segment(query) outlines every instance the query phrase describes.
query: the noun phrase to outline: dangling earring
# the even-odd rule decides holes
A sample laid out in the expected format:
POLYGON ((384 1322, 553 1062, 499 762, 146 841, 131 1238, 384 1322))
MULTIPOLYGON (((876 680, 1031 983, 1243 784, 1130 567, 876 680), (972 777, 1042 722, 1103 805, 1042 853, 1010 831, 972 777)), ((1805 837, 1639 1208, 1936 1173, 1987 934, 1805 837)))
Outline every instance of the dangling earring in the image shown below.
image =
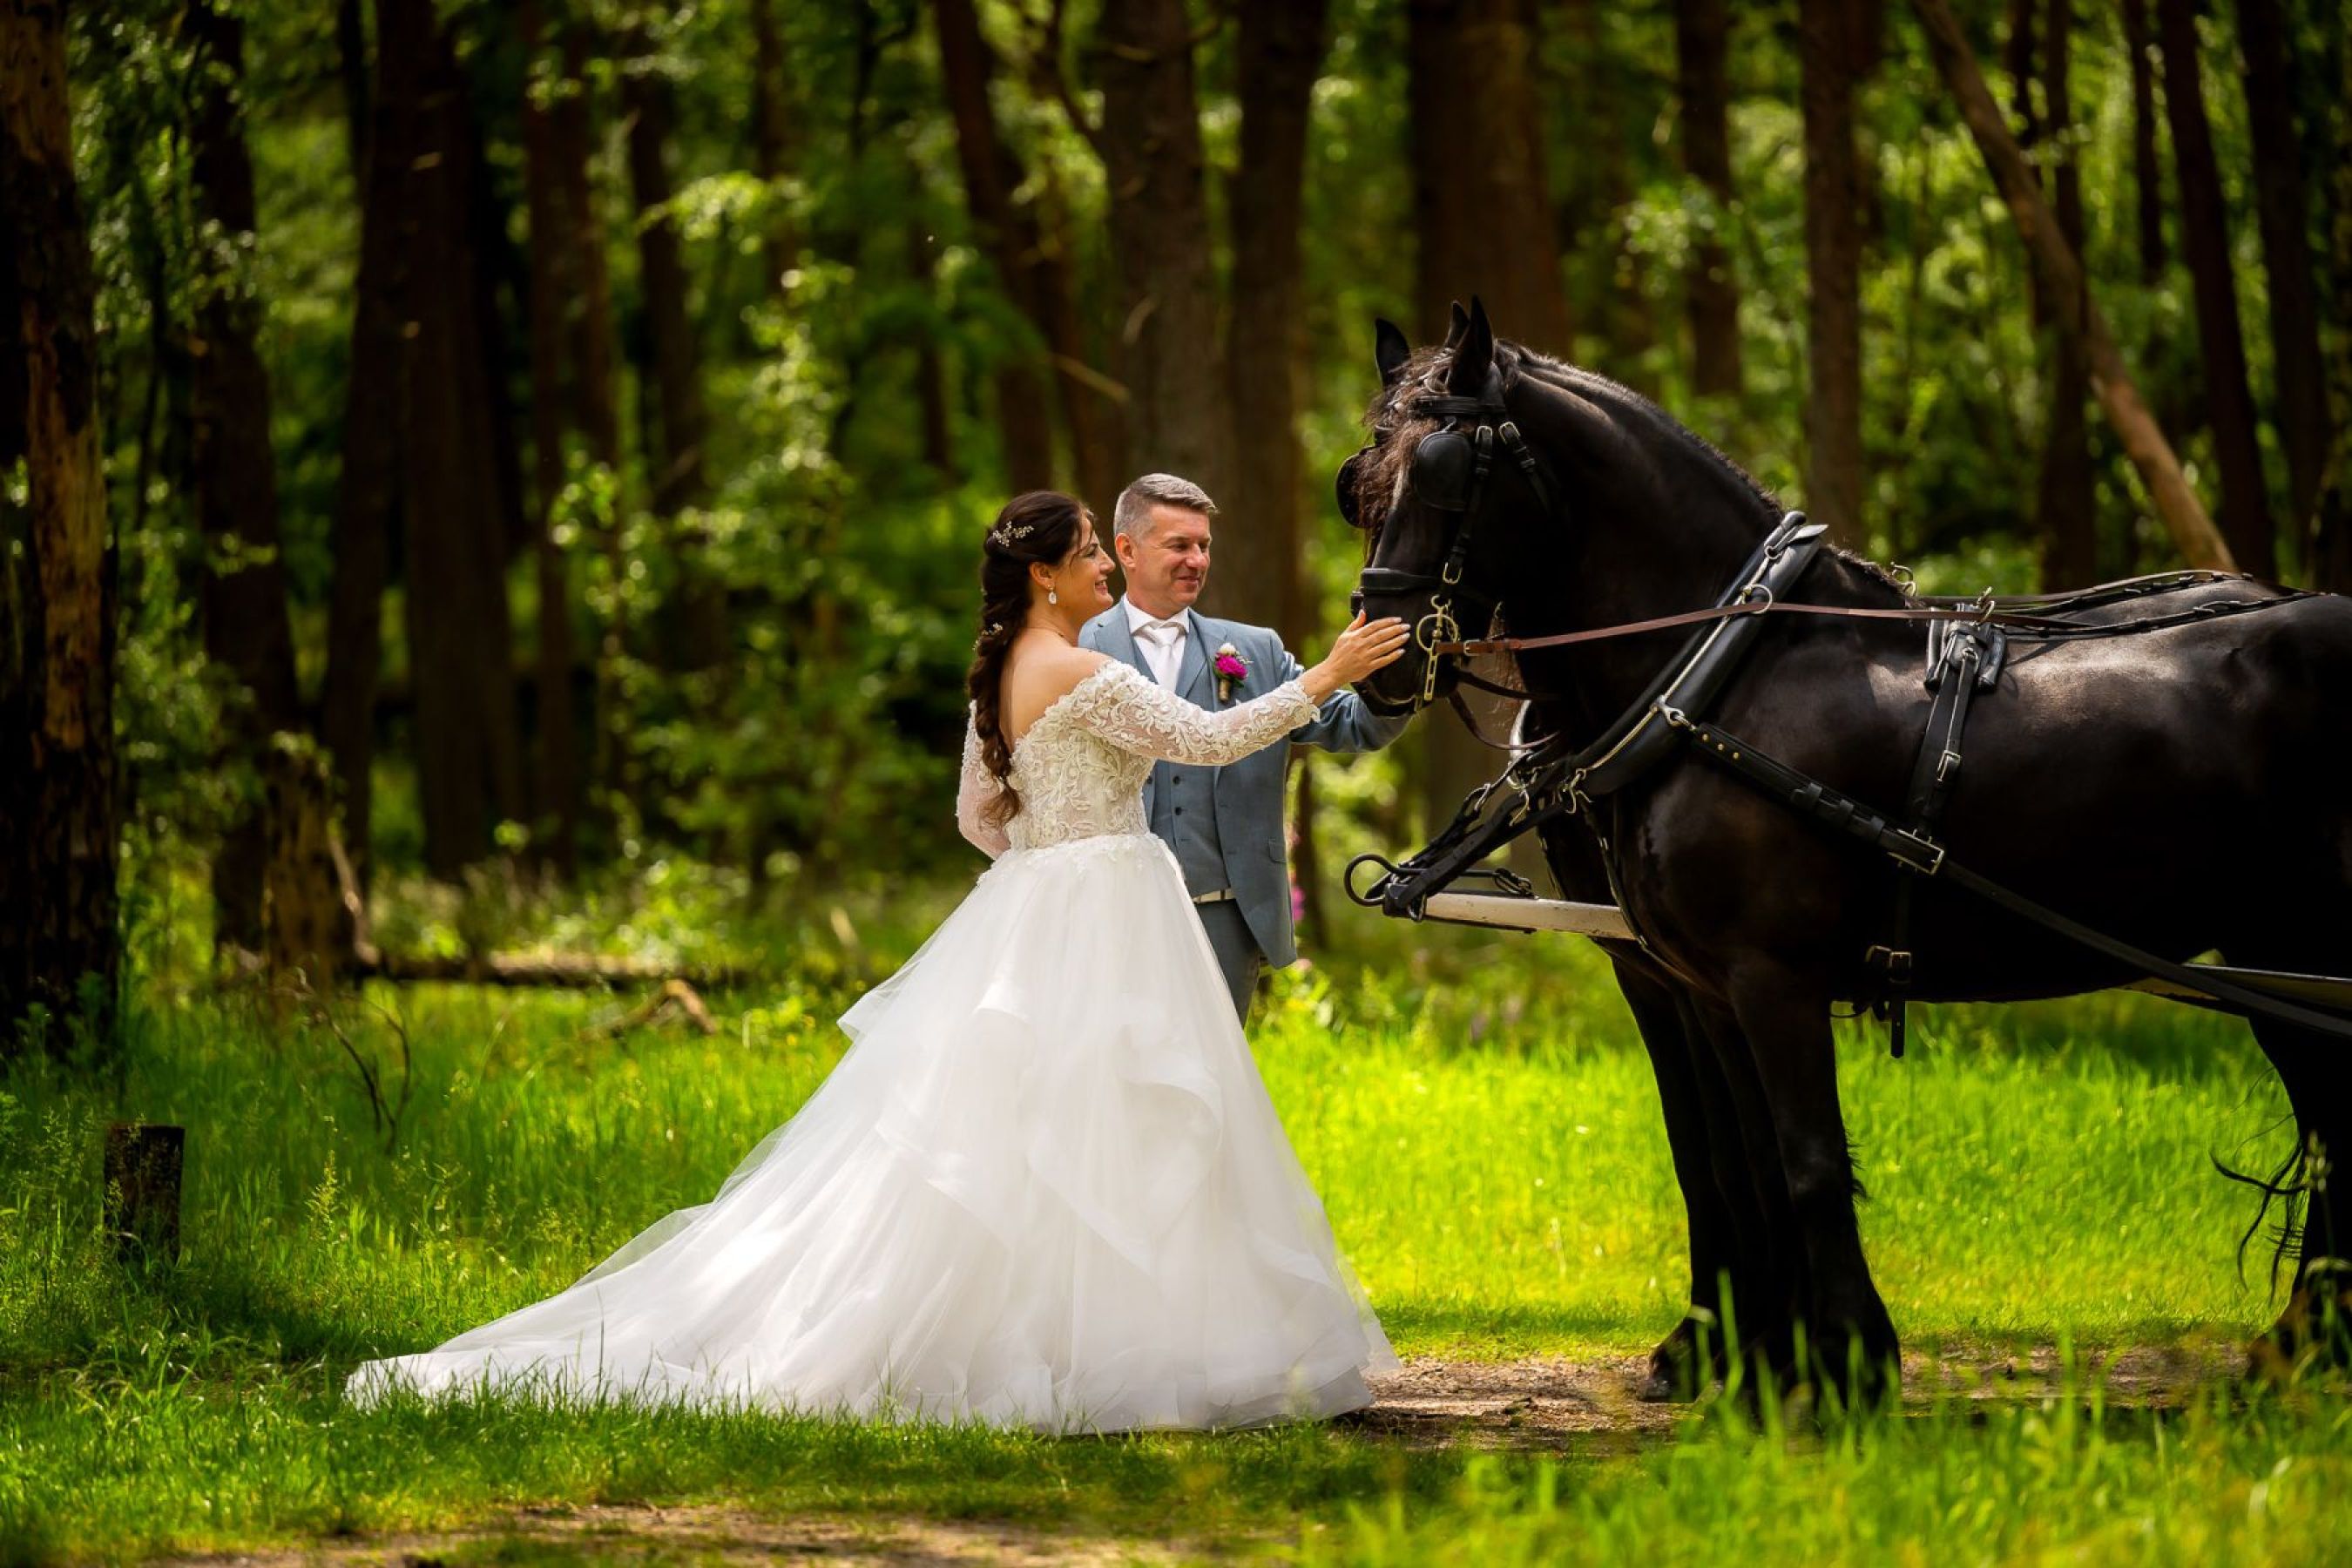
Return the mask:
POLYGON ((1049 589, 1048 597, 1048 605, 1058 605, 1058 591, 1049 589))

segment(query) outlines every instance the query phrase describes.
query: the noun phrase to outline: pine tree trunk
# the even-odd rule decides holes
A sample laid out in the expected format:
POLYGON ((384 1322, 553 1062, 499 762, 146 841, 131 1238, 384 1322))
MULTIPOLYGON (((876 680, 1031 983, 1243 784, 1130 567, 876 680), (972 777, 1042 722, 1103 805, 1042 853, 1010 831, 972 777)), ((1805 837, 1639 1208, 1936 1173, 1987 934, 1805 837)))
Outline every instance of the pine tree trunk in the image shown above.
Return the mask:
POLYGON ((2233 556, 2243 569, 2265 579, 2277 574, 2273 527, 2263 473, 2228 237, 2229 220, 2202 92, 2194 0, 2157 0, 2167 109, 2179 190, 2182 243, 2191 273, 2210 421, 2223 495, 2220 521, 2233 556))
POLYGON ((1692 387, 1700 395, 1738 396, 1744 377, 1738 324, 1738 288, 1724 231, 1731 220, 1732 188, 1727 132, 1729 16, 1725 0, 1677 0, 1675 14, 1683 159, 1686 174, 1708 191, 1711 210, 1706 229, 1694 248, 1686 274, 1687 310, 1692 341, 1692 387))
MULTIPOLYGON (((2055 328, 2053 302, 2043 312, 2052 318, 2049 415, 2036 491, 2042 547, 2042 581, 2046 589, 2079 586, 2101 576, 2095 505, 2085 411, 2090 393, 2088 361, 2077 336, 2055 328)), ((2053 207, 2061 236, 2077 258, 2083 257, 2086 228, 2078 161, 2074 149, 2071 80, 2074 0, 2046 0, 2043 70, 2046 132, 2058 151, 2053 167, 2053 207)))
POLYGON ((1301 200, 1311 94, 1324 49, 1324 0, 1299 0, 1294 5, 1244 7, 1240 16, 1236 73, 1242 118, 1240 164, 1229 192, 1233 250, 1233 301, 1226 355, 1234 445, 1234 489, 1217 528, 1218 583, 1225 612, 1244 621, 1276 626, 1294 647, 1309 631, 1303 589, 1300 513, 1303 458, 1297 430, 1297 381, 1300 351, 1301 200))
MULTIPOLYGON (((614 314, 601 205, 591 166, 594 89, 588 71, 593 41, 587 22, 574 15, 562 29, 563 92, 551 113, 552 154, 568 229, 580 237, 576 258, 581 289, 580 308, 571 320, 571 363, 576 367, 571 422, 584 437, 589 458, 617 485, 622 465, 615 375, 614 314)), ((604 521, 599 541, 612 598, 599 634, 595 668, 595 760, 591 773, 608 805, 635 798, 638 783, 621 672, 630 643, 630 619, 621 587, 627 578, 620 501, 615 493, 613 514, 604 521)))
MULTIPOLYGON (((1109 195, 1109 233, 1118 263, 1132 461, 1143 470, 1169 472, 1191 479, 1225 504, 1244 500, 1230 492, 1232 433, 1228 412, 1207 389, 1224 385, 1216 280, 1212 263, 1189 14, 1182 0, 1107 0, 1097 27, 1103 156, 1109 195)), ((1213 573, 1207 592, 1213 605, 1226 590, 1213 573)))
MULTIPOLYGON (((1516 0, 1412 0, 1408 9, 1408 109, 1413 171, 1413 230, 1419 243, 1415 291, 1420 342, 1443 340, 1454 301, 1481 295, 1498 332, 1548 352, 1567 353, 1570 317, 1562 289, 1558 238, 1533 127, 1533 32, 1516 0)), ((1465 793, 1496 770, 1451 710, 1431 714, 1417 726, 1419 755, 1408 754, 1424 825, 1433 831, 1450 819, 1465 793)))
POLYGON ((745 0, 753 39, 752 75, 752 122, 753 170, 765 186, 771 205, 761 231, 766 288, 780 290, 783 274, 793 266, 798 240, 777 183, 793 167, 792 115, 786 104, 787 68, 782 42, 774 19, 772 0, 745 0))
POLYGON ((2093 390, 2148 490, 2159 516, 2189 565, 2224 571, 2235 569, 2229 549, 2187 482, 2176 457, 2144 402, 2096 302, 2091 299, 2077 255, 2061 232, 2032 168, 2006 125, 1948 0, 1913 0, 1937 68, 2018 228, 2061 331, 2079 338, 2088 364, 2093 390))
POLYGON ((270 438, 270 387, 256 342, 262 310, 249 272, 257 200, 243 123, 243 23, 208 0, 194 0, 182 15, 182 37, 191 51, 189 146, 198 239, 192 365, 191 489, 209 562, 201 594, 206 658, 229 674, 237 689, 218 742, 255 786, 245 808, 225 833, 212 865, 216 943, 264 951, 263 887, 269 834, 257 778, 273 734, 299 725, 284 563, 280 560, 277 477, 270 438))
MULTIPOLYGON (((1035 231, 1012 198, 1026 176, 997 129, 989 96, 997 59, 980 31, 972 0, 932 0, 943 86, 955 132, 959 163, 974 233, 1012 303, 1046 337, 1035 231)), ((995 409, 1009 488, 1016 491, 1050 486, 1055 468, 1045 379, 1035 363, 1024 360, 1000 363, 994 374, 995 409)))
POLYGON ((622 109, 628 121, 627 153, 636 220, 641 299, 653 368, 652 403, 658 416, 659 441, 648 449, 654 513, 667 523, 667 541, 678 553, 677 599, 667 610, 668 662, 673 668, 701 672, 723 666, 730 647, 723 587, 702 557, 708 542, 701 528, 680 522, 680 513, 706 503, 709 495, 705 447, 709 436, 698 347, 688 306, 690 287, 677 226, 667 211, 674 192, 667 163, 674 110, 668 83, 649 68, 640 37, 621 77, 622 109))
POLYGON ((2261 230, 2267 287, 2265 311, 2273 359, 2276 424, 2290 478, 2290 546, 2296 557, 2305 557, 2331 436, 2319 334, 2320 318, 2310 245, 2308 205, 2294 111, 2295 99, 2288 30, 2280 0, 2238 0, 2239 32, 2244 57, 2244 88, 2253 157, 2254 192, 2261 230))
POLYGON ((506 596, 504 519, 482 344, 491 300, 482 296, 470 245, 472 163, 463 100, 464 83, 449 38, 434 24, 429 0, 385 0, 380 16, 415 5, 419 16, 398 29, 403 47, 412 37, 423 51, 413 243, 409 249, 400 418, 404 510, 407 640, 415 689, 417 764, 428 870, 446 878, 490 854, 497 823, 526 816, 512 671, 511 617, 506 596))
POLYGON ((332 763, 347 852, 363 889, 371 866, 374 713, 382 667, 382 599, 389 576, 391 536, 404 506, 399 430, 406 350, 403 336, 417 207, 420 77, 425 26, 415 0, 378 0, 377 75, 369 99, 366 165, 356 173, 362 187, 360 257, 356 274, 338 492, 331 535, 333 562, 321 729, 332 763))
POLYGON ((1864 460, 1863 448, 1860 327, 1861 183, 1855 151, 1853 67, 1857 55, 1853 0, 1800 0, 1801 91, 1805 153, 1804 208, 1808 283, 1808 381, 1806 494, 1808 514, 1842 543, 1859 548, 1868 542, 1863 507, 1864 460))
POLYGON ((0 461, 22 457, 29 496, 21 541, 0 536, 0 1056, 14 1049, 28 1011, 41 1006, 60 1021, 44 1037, 60 1051, 70 1042, 62 1020, 86 1017, 97 1040, 111 1046, 121 972, 117 879, 120 815, 111 702, 114 669, 113 579, 109 560, 92 257, 73 168, 64 5, 22 0, 0 9, 0 212, 8 216, 0 258, 0 346, 9 350, 0 461))
POLYGON ((2163 228, 2163 180, 2157 138, 2157 112, 2146 0, 2119 0, 2131 82, 2133 160, 2137 246, 2143 283, 2152 288, 2160 282, 2169 259, 2163 228))
POLYGON ((580 300, 577 260, 583 238, 571 228, 569 206, 561 195, 554 127, 543 95, 561 82, 545 35, 542 0, 520 0, 517 22, 523 63, 521 131, 529 234, 530 298, 528 303, 534 480, 530 519, 538 629, 536 677, 536 814, 546 837, 536 847, 547 865, 567 879, 576 870, 579 825, 584 796, 576 713, 572 704, 573 613, 565 554, 556 537, 555 508, 568 479, 565 442, 567 314, 580 300))

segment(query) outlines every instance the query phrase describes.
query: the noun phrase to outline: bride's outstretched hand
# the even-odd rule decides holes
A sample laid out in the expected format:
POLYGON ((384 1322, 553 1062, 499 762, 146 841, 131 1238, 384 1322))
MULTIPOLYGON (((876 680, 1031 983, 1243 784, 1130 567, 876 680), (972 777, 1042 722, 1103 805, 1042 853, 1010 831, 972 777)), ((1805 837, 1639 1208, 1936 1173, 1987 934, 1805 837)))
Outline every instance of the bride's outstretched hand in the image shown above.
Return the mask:
POLYGON ((1395 661, 1402 654, 1410 632, 1405 621, 1391 616, 1368 623, 1360 610, 1349 625, 1340 633, 1326 658, 1305 673, 1302 681, 1310 696, 1319 702, 1333 691, 1361 679, 1395 661))

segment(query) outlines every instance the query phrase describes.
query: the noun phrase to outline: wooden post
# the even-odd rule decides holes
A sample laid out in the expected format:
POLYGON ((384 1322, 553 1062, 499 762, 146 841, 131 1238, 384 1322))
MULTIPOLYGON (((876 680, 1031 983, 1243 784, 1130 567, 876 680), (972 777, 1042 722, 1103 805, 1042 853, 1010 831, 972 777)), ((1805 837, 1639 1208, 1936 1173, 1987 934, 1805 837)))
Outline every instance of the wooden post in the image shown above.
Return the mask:
POLYGON ((119 1260, 177 1262, 184 1129, 176 1125, 118 1122, 110 1124, 106 1137, 103 1172, 105 1184, 104 1223, 119 1260))
POLYGON ((2214 524, 2188 484, 2173 451, 2138 393, 2107 323, 2086 290, 2081 263, 2059 228, 2039 182, 2000 114, 1947 0, 1913 0, 1939 69, 1999 190, 2007 202, 2062 331, 2084 342, 2095 395, 2139 473, 2168 532, 2190 566, 2224 571, 2240 569, 2214 524))

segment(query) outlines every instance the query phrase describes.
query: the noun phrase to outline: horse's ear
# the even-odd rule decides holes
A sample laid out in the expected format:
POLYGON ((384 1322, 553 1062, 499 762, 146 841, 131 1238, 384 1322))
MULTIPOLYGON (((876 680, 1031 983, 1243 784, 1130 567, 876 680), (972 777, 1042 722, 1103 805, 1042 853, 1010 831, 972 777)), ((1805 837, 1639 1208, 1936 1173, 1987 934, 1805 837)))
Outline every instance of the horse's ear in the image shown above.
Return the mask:
POLYGON ((1400 377, 1411 353, 1410 343, 1402 331, 1394 322, 1380 317, 1376 321, 1375 359, 1384 385, 1393 385, 1400 377))
POLYGON ((1472 397, 1482 394, 1491 374, 1495 340, 1480 299, 1475 295, 1466 324, 1454 349, 1446 387, 1450 395, 1472 397))
POLYGON ((1451 303, 1450 323, 1443 346, 1448 350, 1453 349, 1461 340, 1470 322, 1470 315, 1456 300, 1451 303))

